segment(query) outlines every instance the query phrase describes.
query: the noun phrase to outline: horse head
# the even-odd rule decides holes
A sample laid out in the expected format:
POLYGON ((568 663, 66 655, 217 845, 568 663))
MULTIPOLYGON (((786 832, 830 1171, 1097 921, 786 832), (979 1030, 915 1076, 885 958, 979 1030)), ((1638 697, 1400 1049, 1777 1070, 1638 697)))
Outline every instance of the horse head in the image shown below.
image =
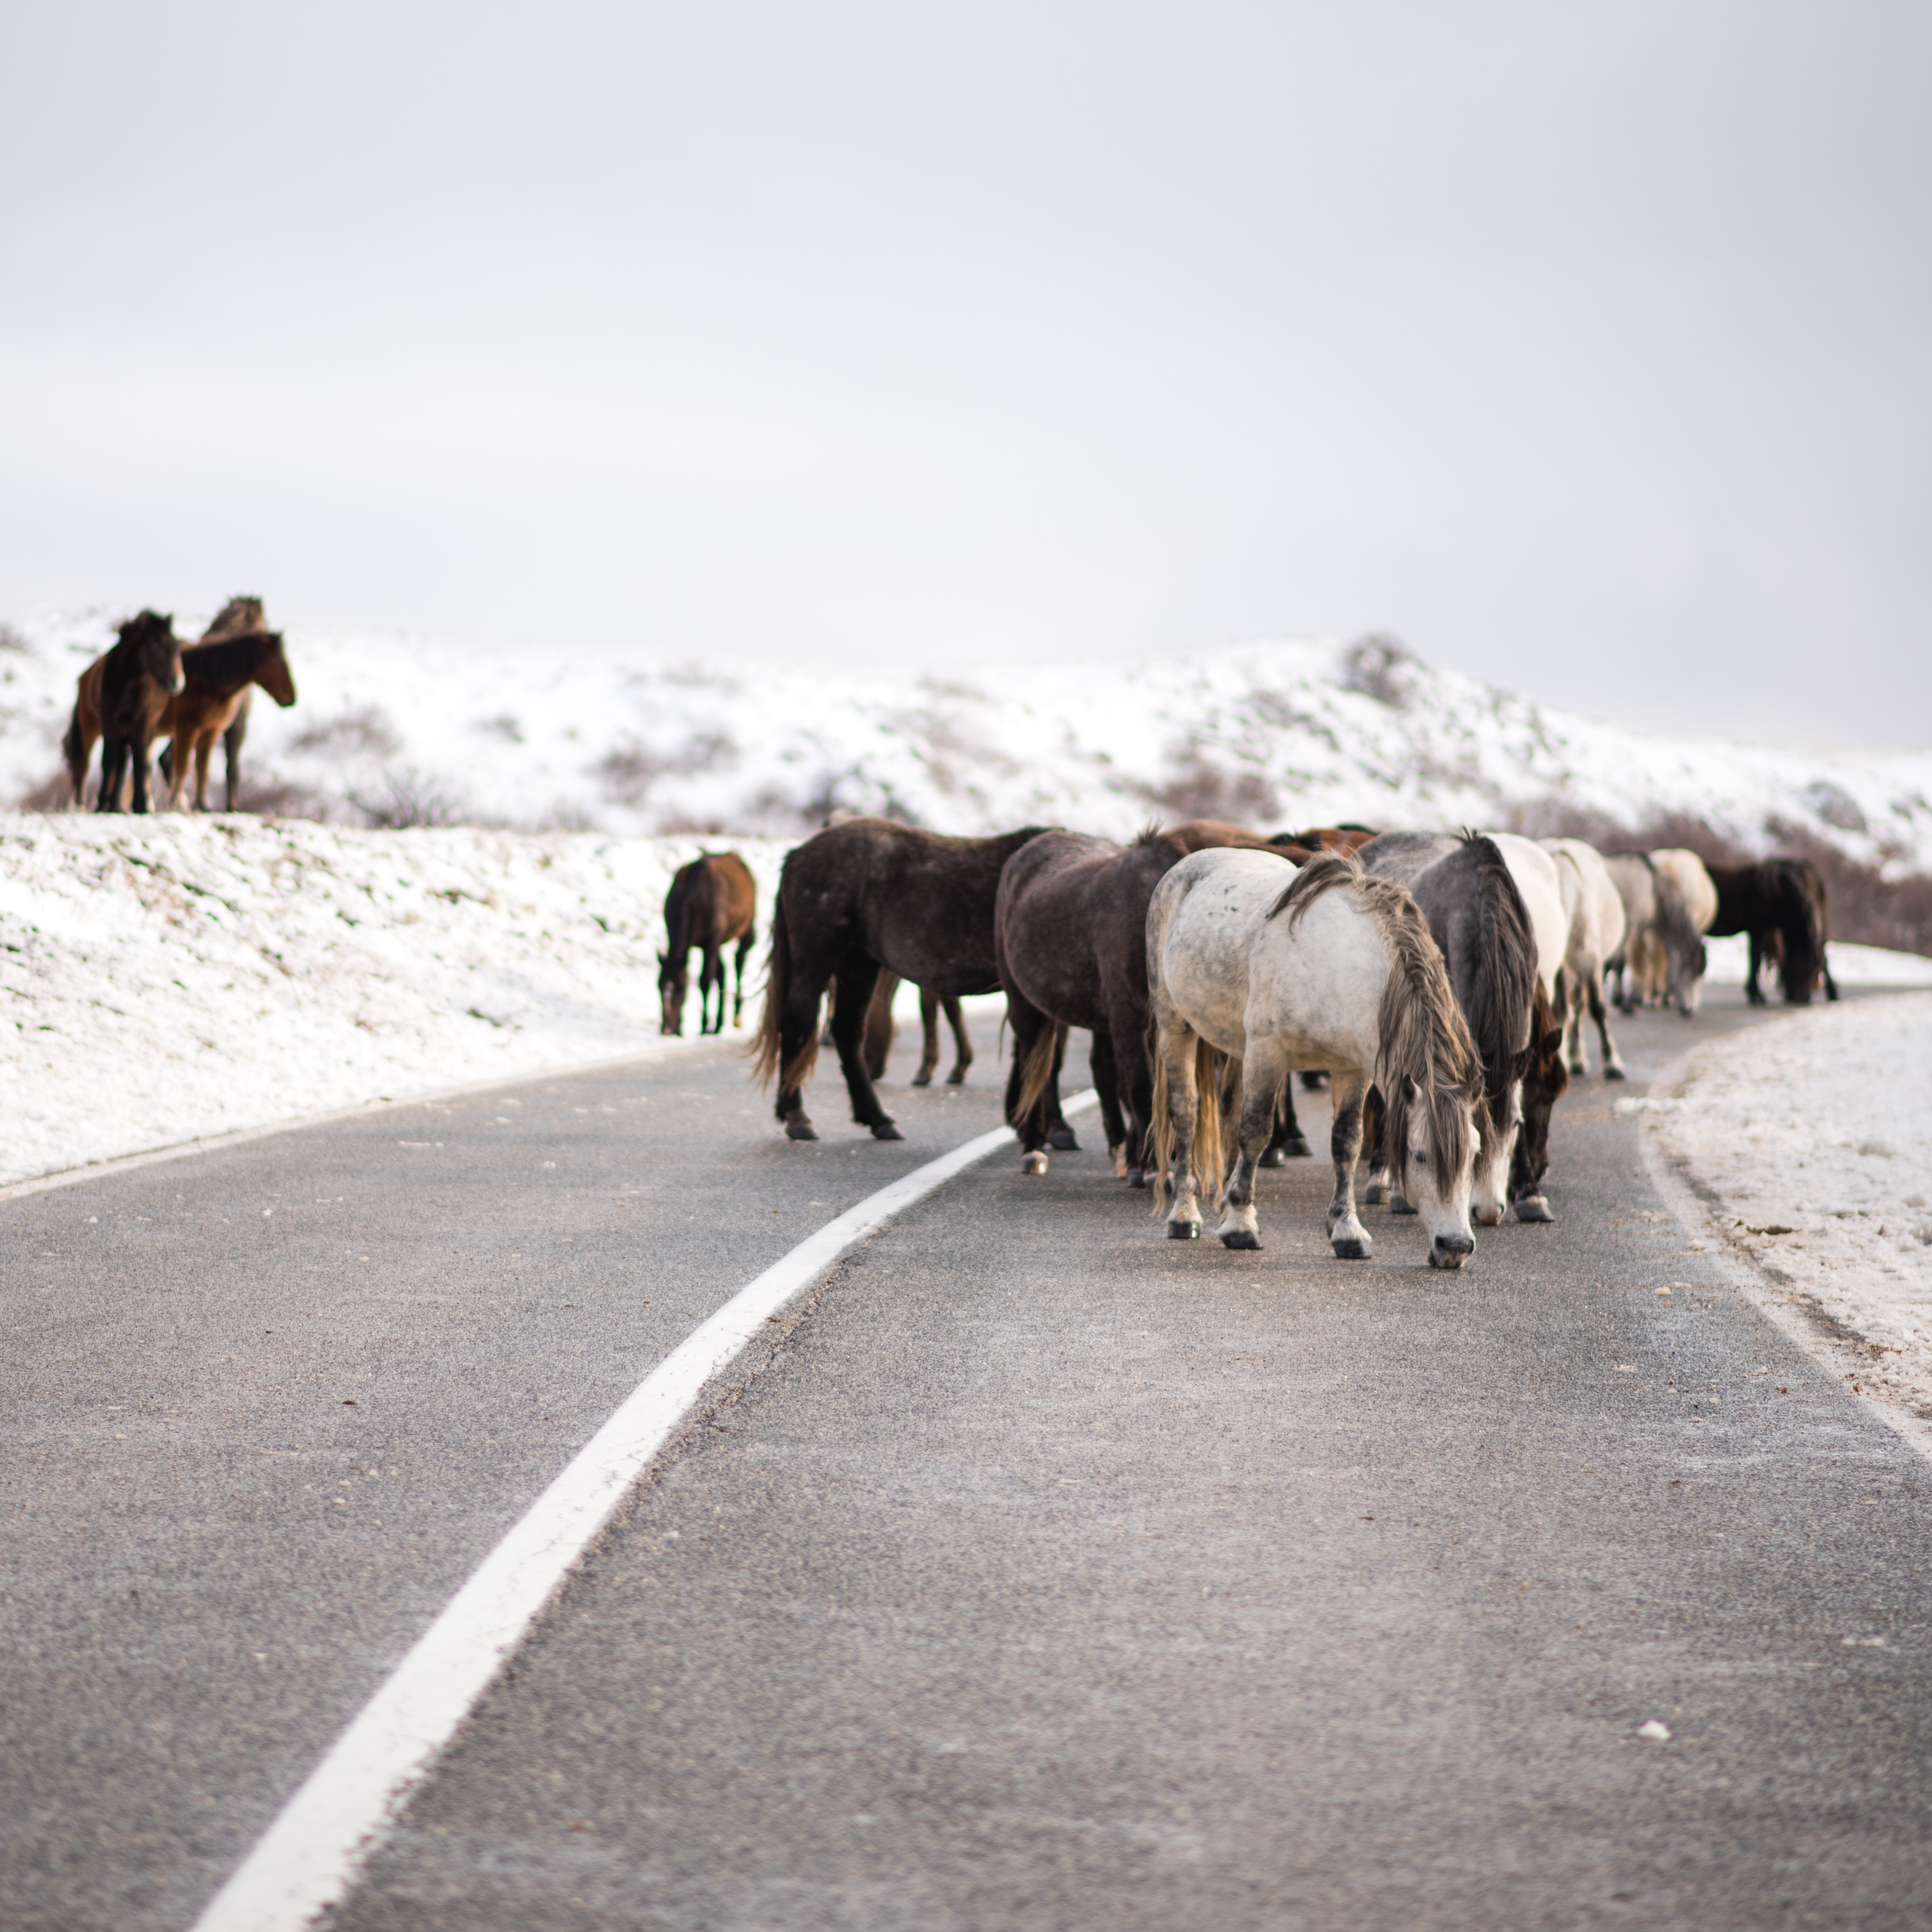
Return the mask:
POLYGON ((674 960, 670 953, 660 950, 657 954, 659 967, 658 984, 661 998, 661 1034, 674 1038, 681 1034, 682 1008, 688 986, 688 953, 674 960))
POLYGON ((173 634, 172 617, 148 609, 118 626, 122 640, 134 646, 142 670, 170 696, 179 694, 185 684, 181 642, 173 634))
POLYGON ((296 690, 292 672, 286 660, 283 634, 278 632, 264 632, 262 654, 254 674, 254 680, 283 709, 290 707, 296 702, 296 690))

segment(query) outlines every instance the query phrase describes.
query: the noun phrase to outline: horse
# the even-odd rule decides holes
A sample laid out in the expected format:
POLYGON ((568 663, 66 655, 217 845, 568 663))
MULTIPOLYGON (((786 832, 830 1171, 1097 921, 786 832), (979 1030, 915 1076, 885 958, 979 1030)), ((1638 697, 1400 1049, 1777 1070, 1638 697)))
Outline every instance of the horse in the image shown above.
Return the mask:
POLYGON ((1520 1222, 1549 1222, 1555 1218, 1542 1189, 1550 1164, 1550 1128, 1554 1104, 1569 1088, 1570 1074, 1565 1064, 1563 1026, 1539 976, 1535 986, 1532 1009, 1530 1054, 1522 1083, 1522 1119, 1512 1158, 1509 1188, 1512 1207, 1520 1222))
MULTIPOLYGON (((216 741, 229 736, 253 687, 260 686, 284 709, 296 703, 296 693, 281 633, 258 630, 188 648, 182 653, 184 687, 171 702, 159 729, 170 741, 160 760, 164 776, 170 780, 172 801, 178 810, 193 768, 194 810, 206 810, 208 767, 216 741)), ((233 810, 238 783, 238 738, 231 744, 228 759, 228 809, 233 810)))
MULTIPOLYGON (((1450 984, 1477 1047, 1483 1071, 1485 1103, 1491 1126, 1474 1173, 1474 1211, 1478 1221, 1499 1225, 1507 1212, 1514 1139, 1522 1116, 1522 1089, 1532 1047, 1532 1005, 1539 978, 1536 936, 1524 899, 1504 853, 1493 839, 1468 831, 1456 834, 1394 831, 1366 843, 1355 855, 1366 873, 1406 886, 1442 953, 1450 984)), ((1379 1119, 1366 1199, 1373 1203, 1388 1189, 1393 1209, 1404 1212, 1407 1203, 1387 1179, 1379 1119)))
POLYGON ((1368 875, 1353 856, 1318 854, 1287 882, 1270 856, 1237 849, 1199 852, 1174 866, 1155 886, 1147 920, 1148 982, 1156 1035, 1154 1096, 1156 1155, 1170 1239, 1198 1238, 1202 1186, 1211 1193, 1221 1171, 1223 1109, 1238 1119, 1236 1152, 1226 1188, 1220 1239, 1231 1249, 1260 1247, 1252 1179, 1274 1122, 1276 1098, 1293 1069, 1326 1068, 1333 1079, 1334 1190, 1325 1221, 1331 1250, 1340 1259, 1370 1259, 1372 1245, 1354 1209, 1354 1183, 1366 1092, 1372 1080, 1388 1098, 1389 1144, 1430 1231, 1430 1264, 1454 1269, 1474 1250, 1468 1220, 1473 1168, 1489 1124, 1480 1062, 1426 924, 1406 888, 1368 875))
MULTIPOLYGON (((77 807, 83 802, 86 774, 94 747, 101 735, 102 690, 109 654, 104 654, 92 661, 77 677, 76 702, 63 742, 63 752, 72 786, 74 805, 77 807)), ((265 630, 262 600, 252 597, 231 598, 197 642, 204 645, 227 637, 265 630)), ((228 733, 230 809, 233 809, 240 737, 235 726, 228 733)), ((246 697, 244 693, 238 731, 245 734, 246 697)), ((168 735, 158 722, 154 738, 168 735)), ((167 753, 163 753, 164 773, 167 774, 167 753)))
POLYGON ((1555 861, 1570 927, 1556 1014, 1563 1027, 1569 1072, 1582 1076, 1589 1071, 1582 1026, 1586 1006, 1598 1031, 1605 1080, 1622 1080, 1628 1073, 1609 1028, 1602 986, 1605 963, 1623 945, 1626 917, 1624 904, 1600 854, 1584 841, 1568 838, 1548 838, 1538 841, 1555 861))
POLYGON ((1148 906, 1159 878, 1193 852, 1230 846, 1268 849, 1256 836, 1211 822, 1196 821, 1164 831, 1150 826, 1129 846, 1060 829, 1044 833, 1017 852, 1003 869, 995 906, 995 952, 1015 1041, 1006 1099, 1006 1118, 1021 1138, 1024 1172, 1045 1174, 1052 1125, 1047 1098, 1069 1028, 1086 1028, 1091 1036, 1090 1068, 1115 1174, 1140 1187, 1150 1156, 1153 1072, 1147 1049, 1146 924, 1148 906))
POLYGON ((1616 976, 1615 1004, 1628 1015, 1641 1004, 1676 1005, 1687 1019, 1694 1014, 1707 963, 1706 949, 1684 894, 1683 874, 1676 865, 1659 866, 1658 854, 1638 852, 1605 854, 1604 864, 1625 907, 1626 930, 1623 948, 1606 959, 1605 975, 1616 976))
POLYGON ((1749 961, 1744 991, 1750 1004, 1766 1003, 1759 978, 1764 964, 1775 965, 1786 1002, 1808 1005, 1821 980, 1828 1001, 1839 996, 1826 960, 1826 894, 1822 879, 1808 861, 1774 857, 1744 867, 1708 868, 1717 897, 1716 913, 1707 930, 1712 936, 1749 935, 1749 961))
POLYGON ((1277 849, 1286 849, 1299 864, 1318 852, 1324 852, 1345 855, 1354 852, 1380 834, 1358 824, 1348 823, 1340 826, 1320 827, 1300 832, 1282 832, 1272 835, 1267 843, 1277 849))
POLYGON ((131 810, 145 815, 149 810, 151 747, 169 702, 183 686, 182 646, 173 633, 172 617, 146 609, 117 626, 117 642, 80 675, 75 708, 62 746, 77 806, 81 801, 95 732, 103 741, 102 773, 96 809, 101 813, 119 811, 123 781, 131 781, 131 810))
POLYGON ((724 1030, 728 975, 722 957, 724 949, 736 942, 734 1026, 742 1026, 744 964, 753 945, 756 909, 756 885, 744 861, 736 853, 702 854, 675 873, 663 907, 668 948, 658 954, 663 1035, 681 1035, 682 1012, 688 985, 688 955, 694 946, 704 951, 700 978, 700 1035, 724 1030), (710 996, 714 986, 718 994, 715 1024, 710 1016, 710 996))
POLYGON ((776 1113, 790 1140, 816 1140, 801 1092, 818 1057, 819 1005, 829 981, 837 980, 831 1029, 856 1122, 882 1140, 904 1137, 879 1101, 860 1051, 865 1021, 881 969, 890 969, 942 999, 997 991, 999 982, 992 933, 1000 871, 1014 852, 1046 828, 1033 825, 989 839, 957 838, 875 818, 854 818, 826 827, 789 853, 784 861, 772 922, 769 972, 752 1071, 760 1086, 777 1080, 776 1113))
MULTIPOLYGON (((956 1047, 955 1062, 945 1083, 963 1085, 974 1056, 958 996, 947 996, 943 999, 922 987, 919 989, 922 1035, 922 1057, 909 1085, 917 1088, 930 1086, 940 1057, 938 1022, 942 1011, 952 1032, 956 1047)), ((896 1032, 892 1005, 902 980, 898 974, 881 969, 862 1032, 862 1052, 868 1075, 874 1083, 883 1078, 896 1032)), ((832 1044, 828 1035, 821 1035, 820 1044, 832 1044)))

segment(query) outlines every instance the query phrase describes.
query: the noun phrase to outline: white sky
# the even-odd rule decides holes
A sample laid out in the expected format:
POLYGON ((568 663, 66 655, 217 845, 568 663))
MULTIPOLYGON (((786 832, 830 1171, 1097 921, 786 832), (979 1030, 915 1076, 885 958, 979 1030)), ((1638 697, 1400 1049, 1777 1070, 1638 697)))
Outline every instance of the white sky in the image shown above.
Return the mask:
POLYGON ((1932 739, 1930 8, 1847 0, 1424 5, 96 5, 7 2, 0 38, 0 612, 100 602, 202 608, 248 589, 284 619, 735 657, 928 666, 1171 653, 1237 636, 1395 630, 1425 657, 1599 716, 1765 736, 1922 744, 1932 739))

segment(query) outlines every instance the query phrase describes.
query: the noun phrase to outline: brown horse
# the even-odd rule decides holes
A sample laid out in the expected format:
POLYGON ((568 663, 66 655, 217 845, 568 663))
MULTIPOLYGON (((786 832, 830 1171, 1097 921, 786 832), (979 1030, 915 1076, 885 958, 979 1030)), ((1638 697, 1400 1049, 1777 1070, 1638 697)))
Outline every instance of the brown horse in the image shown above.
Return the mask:
POLYGON ((172 617, 146 610, 118 626, 116 644, 82 673, 77 682, 76 703, 62 747, 77 806, 80 802, 96 736, 103 741, 102 774, 96 810, 105 813, 121 810, 124 783, 130 783, 132 811, 145 815, 149 809, 151 748, 170 699, 183 686, 182 647, 172 632, 172 617))
POLYGON ((1278 849, 1284 849, 1300 864, 1318 852, 1330 852, 1346 855, 1352 854, 1379 834, 1358 824, 1350 823, 1342 825, 1316 828, 1299 832, 1284 832, 1275 834, 1266 842, 1278 849))
POLYGON ((802 1089, 817 1059, 820 1003, 829 982, 837 981, 831 1029, 856 1122, 883 1140, 904 1137, 878 1101, 862 1055, 864 1026, 882 968, 896 972, 941 999, 999 990, 993 935, 994 903, 1001 868, 1011 855, 1045 828, 1034 827, 986 840, 952 837, 879 819, 853 819, 826 828, 790 853, 784 861, 772 927, 771 957, 754 1071, 761 1085, 777 1079, 776 1116, 794 1140, 818 1137, 804 1109, 802 1089))
MULTIPOLYGON (((942 1010, 951 1029, 956 1046, 955 1064, 947 1077, 946 1085, 962 1085, 974 1056, 958 996, 949 995, 942 997, 922 987, 920 988, 922 1040, 922 1059, 910 1084, 916 1088, 930 1086, 940 1057, 938 1020, 942 1010)), ((901 980, 899 975, 882 969, 867 1015, 862 1037, 864 1058, 868 1074, 874 1083, 883 1077, 896 1032, 892 1006, 901 980)), ((827 1038, 821 1038, 821 1044, 831 1044, 827 1038)))
MULTIPOLYGON (((1160 879, 1190 854, 1216 846, 1272 849, 1264 839, 1234 827, 1198 820, 1162 832, 1150 828, 1130 846, 1057 829, 1036 837, 1010 859, 1002 873, 995 913, 995 945, 1014 1038, 1014 1056, 1006 1091, 1006 1118, 1021 1139, 1028 1173, 1044 1173, 1052 1122, 1047 1105, 1069 1028, 1090 1030, 1093 1078, 1116 1173, 1141 1186, 1152 1153, 1154 1071, 1149 1056, 1146 929, 1149 903, 1160 879)), ((1272 1144, 1308 1152, 1293 1118, 1292 1095, 1272 1144)))
MULTIPOLYGON (((206 810, 208 768, 216 740, 230 735, 252 687, 259 685, 284 709, 296 703, 296 693, 281 633, 263 631, 239 634, 187 648, 182 653, 185 678, 183 690, 172 700, 160 729, 171 741, 161 759, 163 773, 170 781, 172 804, 179 809, 193 769, 194 810, 206 810)), ((235 810, 239 740, 230 740, 226 807, 235 810)))
POLYGON ((676 871, 663 909, 668 949, 658 954, 662 1034, 673 1037, 681 1034, 683 1006, 688 987, 688 954, 694 946, 704 951, 700 978, 700 1035, 724 1030, 727 973, 722 957, 724 949, 736 941, 736 987, 732 1023, 742 1026, 744 965, 754 941, 757 888, 748 868, 738 854, 703 855, 676 871), (710 995, 714 985, 718 993, 715 1023, 710 1014, 710 995))

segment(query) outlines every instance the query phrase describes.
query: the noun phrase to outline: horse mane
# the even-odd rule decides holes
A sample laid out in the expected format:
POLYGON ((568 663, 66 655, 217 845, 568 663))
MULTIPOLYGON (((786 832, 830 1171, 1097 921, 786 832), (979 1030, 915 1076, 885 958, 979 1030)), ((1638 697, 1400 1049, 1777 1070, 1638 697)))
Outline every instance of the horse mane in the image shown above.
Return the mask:
POLYGON ((1505 1088, 1526 1039, 1534 1046, 1533 1006, 1538 980, 1536 943, 1520 890, 1499 848, 1489 837, 1466 829, 1458 835, 1477 863, 1483 917, 1480 924, 1481 953, 1480 970, 1462 992, 1461 1003, 1484 1067, 1486 1092, 1493 1119, 1504 1118, 1505 1088))
POLYGON ((217 687, 248 683, 266 657, 280 652, 284 644, 281 633, 258 631, 229 635, 215 641, 189 647, 184 653, 184 666, 200 681, 217 687))
POLYGON ((1316 900, 1334 889, 1348 888, 1373 921, 1390 954, 1390 969, 1384 986, 1378 1025, 1380 1046, 1375 1077, 1385 1105, 1387 1144, 1398 1167, 1406 1158, 1411 1110, 1420 1105, 1430 1122, 1431 1168, 1439 1191, 1448 1194, 1472 1155, 1471 1132, 1480 1137, 1491 1131, 1482 1062, 1450 984, 1443 957, 1415 901, 1405 885, 1366 874, 1354 854, 1322 853, 1310 859, 1277 899, 1267 917, 1287 912, 1291 931, 1316 900))
POLYGON ((1786 999, 1800 1004, 1808 999, 1823 959, 1826 936, 1822 882, 1804 861, 1775 858, 1762 862, 1757 870, 1768 910, 1772 911, 1783 943, 1779 975, 1786 999))
POLYGON ((158 632, 163 635, 172 635, 172 617, 146 608, 134 616, 117 624, 117 643, 110 651, 120 651, 124 656, 139 651, 148 638, 158 632))
POLYGON ((234 596, 227 601, 198 641, 205 645, 230 637, 266 631, 263 600, 256 596, 234 596))

